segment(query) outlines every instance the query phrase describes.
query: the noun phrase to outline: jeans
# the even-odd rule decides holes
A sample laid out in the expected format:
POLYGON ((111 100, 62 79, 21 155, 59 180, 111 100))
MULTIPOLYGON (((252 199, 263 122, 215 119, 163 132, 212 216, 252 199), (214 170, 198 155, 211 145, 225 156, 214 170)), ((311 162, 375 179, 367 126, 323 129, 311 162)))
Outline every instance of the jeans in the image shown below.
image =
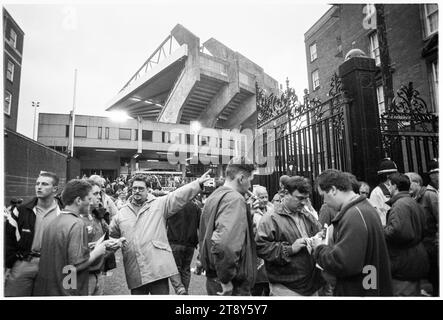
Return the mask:
POLYGON ((39 262, 40 258, 36 257, 32 257, 30 261, 26 260, 17 260, 11 269, 9 277, 5 280, 5 289, 4 293, 6 297, 17 297, 32 296, 34 288, 35 281, 39 270, 39 262))
POLYGON ((169 293, 169 285, 168 278, 164 278, 144 285, 131 290, 131 295, 145 295, 149 294, 154 295, 168 295, 169 293))
POLYGON ((88 290, 88 295, 92 296, 103 295, 104 293, 104 275, 101 272, 97 273, 89 273, 88 290))
POLYGON ((269 283, 261 282, 263 283, 256 283, 254 286, 251 290, 251 295, 254 296, 269 296, 270 294, 270 290, 269 283))
MULTIPOLYGON (((302 296, 302 295, 288 288, 282 284, 276 283, 270 283, 270 296, 302 296)), ((318 296, 318 291, 317 291, 310 296, 318 296)))
MULTIPOLYGON (((191 277, 191 273, 190 269, 192 260, 194 253, 195 248, 187 246, 176 244, 170 244, 172 251, 179 273, 181 282, 188 292, 191 277)), ((176 280, 178 278, 171 277, 171 282, 174 288, 180 285, 176 280)))
MULTIPOLYGON (((248 284, 245 282, 241 282, 241 283, 234 281, 232 281, 233 287, 232 296, 251 296, 250 288, 248 284)), ((210 295, 218 295, 217 293, 222 291, 222 287, 219 280, 216 278, 207 277, 206 280, 206 286, 207 294, 210 295)))

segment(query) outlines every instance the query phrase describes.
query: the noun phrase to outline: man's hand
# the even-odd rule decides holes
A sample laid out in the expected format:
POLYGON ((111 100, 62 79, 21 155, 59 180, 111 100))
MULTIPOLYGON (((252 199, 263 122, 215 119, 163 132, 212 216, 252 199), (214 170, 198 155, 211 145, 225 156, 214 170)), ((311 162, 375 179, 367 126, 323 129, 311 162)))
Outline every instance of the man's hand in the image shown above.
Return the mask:
POLYGON ((325 240, 324 237, 321 236, 319 232, 317 235, 311 238, 312 239, 311 244, 312 248, 314 249, 320 245, 323 244, 325 244, 325 240))
POLYGON ((212 178, 209 175, 209 174, 211 171, 211 169, 210 169, 206 172, 199 178, 197 180, 201 186, 202 185, 205 183, 205 182, 210 180, 212 178))
POLYGON ((233 285, 231 281, 227 282, 229 283, 224 284, 220 282, 220 283, 222 287, 222 292, 217 292, 217 295, 224 296, 228 296, 232 295, 233 287, 233 285))
POLYGON ((292 250, 294 254, 298 253, 303 247, 306 247, 306 242, 304 238, 298 238, 292 245, 292 250))
POLYGON ((94 260, 104 255, 106 251, 106 247, 105 242, 100 242, 102 243, 97 244, 93 250, 91 251, 90 256, 91 260, 94 260))

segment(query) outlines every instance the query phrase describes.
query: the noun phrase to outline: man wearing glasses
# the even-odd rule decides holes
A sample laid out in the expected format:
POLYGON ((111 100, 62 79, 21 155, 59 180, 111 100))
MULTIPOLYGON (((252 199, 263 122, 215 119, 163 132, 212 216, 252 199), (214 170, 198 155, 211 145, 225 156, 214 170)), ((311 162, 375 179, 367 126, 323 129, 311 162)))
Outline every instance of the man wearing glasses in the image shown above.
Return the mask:
POLYGON ((319 269, 315 267, 315 262, 310 253, 309 239, 321 231, 321 226, 312 214, 308 212, 304 208, 308 201, 311 188, 306 178, 296 176, 288 178, 284 186, 286 193, 280 203, 276 203, 272 214, 263 216, 260 222, 256 236, 257 253, 260 258, 264 259, 270 285, 270 295, 281 296, 309 296, 318 295, 318 290, 323 283, 319 269))
POLYGON ((135 175, 130 183, 132 190, 132 196, 131 201, 120 209, 118 213, 112 220, 110 226, 110 237, 115 238, 124 237, 127 241, 122 248, 127 284, 133 295, 142 295, 146 294, 165 295, 169 294, 169 284, 168 279, 178 271, 167 236, 166 223, 167 219, 178 212, 203 189, 203 183, 210 179, 208 171, 198 179, 164 196, 157 198, 148 192, 148 182, 146 177, 142 175, 135 175))

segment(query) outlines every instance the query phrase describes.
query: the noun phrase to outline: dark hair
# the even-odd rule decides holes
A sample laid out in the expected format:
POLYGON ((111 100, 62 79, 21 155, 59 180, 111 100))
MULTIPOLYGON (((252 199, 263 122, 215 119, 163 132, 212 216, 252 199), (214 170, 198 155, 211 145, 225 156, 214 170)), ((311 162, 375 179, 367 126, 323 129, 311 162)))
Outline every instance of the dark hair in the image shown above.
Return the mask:
POLYGON ((344 174, 348 176, 350 180, 353 192, 357 193, 358 194, 359 192, 360 184, 354 174, 348 172, 344 172, 344 174))
POLYGON ((149 189, 150 185, 148 179, 145 175, 141 174, 137 174, 133 176, 130 181, 130 187, 132 188, 134 182, 136 181, 140 181, 145 183, 147 189, 148 187, 149 189))
POLYGON ((233 180, 238 173, 242 173, 249 177, 255 169, 255 167, 253 163, 245 157, 238 157, 230 160, 227 166, 226 171, 226 176, 233 180))
POLYGON ((296 190, 303 194, 308 193, 310 194, 312 189, 308 179, 305 178, 300 176, 294 176, 292 177, 288 177, 285 181, 285 189, 291 194, 296 190))
POLYGON ((82 199, 83 199, 88 195, 92 187, 91 184, 86 181, 82 179, 74 179, 72 180, 71 180, 66 184, 62 193, 62 202, 66 205, 71 205, 78 196, 82 199))
POLYGON ((351 179, 348 173, 343 172, 335 169, 327 169, 318 176, 316 180, 316 185, 323 191, 327 192, 331 190, 332 186, 335 186, 338 190, 343 191, 350 191, 353 189, 351 179))
POLYGON ((58 177, 55 173, 47 171, 41 171, 39 175, 39 177, 47 177, 52 178, 54 187, 55 186, 58 186, 59 182, 59 178, 58 177))
POLYGON ((389 178, 392 184, 396 185, 399 191, 409 191, 410 187, 410 179, 405 174, 397 173, 393 173, 389 178))

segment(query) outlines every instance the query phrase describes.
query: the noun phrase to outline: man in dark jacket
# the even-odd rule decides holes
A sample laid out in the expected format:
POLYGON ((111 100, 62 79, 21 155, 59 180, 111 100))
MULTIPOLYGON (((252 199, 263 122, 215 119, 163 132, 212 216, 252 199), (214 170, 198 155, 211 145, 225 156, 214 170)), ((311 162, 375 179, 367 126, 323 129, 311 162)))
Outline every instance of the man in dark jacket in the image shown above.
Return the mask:
POLYGON ((276 203, 273 214, 263 216, 258 227, 256 238, 258 256, 264 259, 270 285, 270 295, 277 296, 297 296, 304 295, 309 296, 318 295, 317 291, 323 284, 320 271, 316 266, 307 246, 307 239, 316 235, 321 229, 319 222, 309 213, 303 210, 308 200, 311 188, 306 178, 296 176, 288 179, 285 185, 286 195, 282 198, 281 203, 276 203))
POLYGON ((245 201, 244 195, 250 187, 253 174, 254 167, 246 158, 232 158, 226 169, 226 180, 224 185, 215 190, 206 201, 201 218, 199 232, 200 258, 207 277, 206 286, 208 295, 250 295, 250 290, 254 286, 257 269, 257 259, 253 234, 252 218, 245 201))
POLYGON ((178 294, 187 294, 191 277, 190 267, 195 249, 198 244, 198 230, 201 213, 201 210, 193 200, 187 203, 184 208, 167 220, 167 232, 168 240, 170 244, 179 273, 179 277, 171 277, 170 279, 173 286, 178 294), (182 293, 178 291, 182 286, 186 290, 182 293))
POLYGON ((423 208, 409 195, 410 183, 409 179, 405 174, 396 173, 390 176, 391 188, 391 199, 387 202, 391 208, 388 213, 387 218, 387 223, 384 229, 385 236, 388 247, 391 264, 391 269, 393 281, 394 296, 420 296, 420 279, 426 278, 429 268, 428 257, 423 242, 425 227, 425 216, 423 208))
POLYGON ((5 264, 7 269, 10 268, 5 283, 5 296, 32 296, 37 275, 39 270, 39 266, 41 246, 43 232, 46 228, 60 213, 60 204, 56 201, 55 197, 58 187, 58 178, 55 173, 42 171, 37 179, 35 187, 36 197, 30 201, 14 209, 9 215, 5 230, 5 264))
POLYGON ((380 219, 377 212, 364 195, 360 196, 353 192, 351 180, 348 174, 334 169, 328 169, 320 174, 316 182, 318 191, 324 198, 324 202, 335 210, 339 211, 332 221, 333 228, 331 241, 313 241, 314 257, 318 264, 329 274, 335 276, 336 280, 334 296, 392 296, 392 283, 388 252, 380 219))

